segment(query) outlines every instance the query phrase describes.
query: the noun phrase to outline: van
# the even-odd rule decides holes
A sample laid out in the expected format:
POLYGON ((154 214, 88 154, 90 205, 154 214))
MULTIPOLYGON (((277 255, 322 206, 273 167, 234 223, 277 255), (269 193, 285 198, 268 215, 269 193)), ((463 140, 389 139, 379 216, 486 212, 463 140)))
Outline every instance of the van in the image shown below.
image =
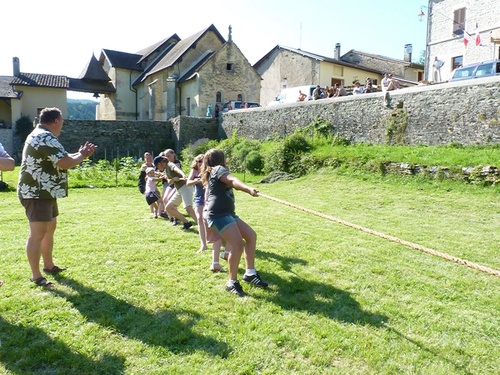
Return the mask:
POLYGON ((449 80, 451 82, 470 79, 487 77, 489 76, 500 75, 500 60, 495 60, 493 61, 483 62, 477 63, 462 67, 457 68, 453 71, 449 80))
POLYGON ((270 106, 281 104, 290 103, 294 103, 298 101, 299 91, 304 92, 307 96, 305 101, 312 100, 312 94, 317 85, 308 85, 306 86, 300 86, 287 88, 282 90, 275 98, 275 99, 268 104, 270 106))

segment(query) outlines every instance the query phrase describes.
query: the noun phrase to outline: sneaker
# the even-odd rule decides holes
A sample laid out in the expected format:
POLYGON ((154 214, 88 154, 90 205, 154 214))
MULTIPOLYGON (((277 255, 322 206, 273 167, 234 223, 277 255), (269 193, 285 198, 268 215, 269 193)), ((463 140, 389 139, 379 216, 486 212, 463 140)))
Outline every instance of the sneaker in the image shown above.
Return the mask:
POLYGON ((183 229, 188 229, 193 226, 193 223, 191 222, 185 222, 187 223, 183 223, 183 229))
POLYGON ((165 212, 161 212, 160 215, 163 219, 164 218, 168 220, 169 218, 168 216, 165 212))
POLYGON ((177 226, 179 223, 178 219, 174 218, 172 221, 172 226, 177 226))
POLYGON ((269 284, 260 279, 258 272, 256 275, 244 275, 243 277, 243 281, 245 282, 261 288, 267 288, 269 284))
POLYGON ((226 285, 225 289, 230 293, 238 295, 240 297, 244 297, 247 295, 243 290, 239 281, 235 281, 232 285, 226 285))

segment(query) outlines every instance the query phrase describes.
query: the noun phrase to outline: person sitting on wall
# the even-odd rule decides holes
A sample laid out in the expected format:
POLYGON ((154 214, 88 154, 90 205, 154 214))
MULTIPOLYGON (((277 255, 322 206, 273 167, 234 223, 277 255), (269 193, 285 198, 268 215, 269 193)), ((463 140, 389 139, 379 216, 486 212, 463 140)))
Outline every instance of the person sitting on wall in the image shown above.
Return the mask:
POLYGON ((321 90, 320 85, 317 85, 313 92, 313 96, 312 94, 314 100, 322 99, 321 98, 321 90))
POLYGON ((305 101, 305 100, 307 96, 307 95, 300 90, 299 91, 298 101, 305 101))
POLYGON ((363 89, 360 85, 360 83, 359 81, 355 81, 354 83, 354 87, 352 92, 354 96, 355 95, 361 94, 363 93, 363 89))

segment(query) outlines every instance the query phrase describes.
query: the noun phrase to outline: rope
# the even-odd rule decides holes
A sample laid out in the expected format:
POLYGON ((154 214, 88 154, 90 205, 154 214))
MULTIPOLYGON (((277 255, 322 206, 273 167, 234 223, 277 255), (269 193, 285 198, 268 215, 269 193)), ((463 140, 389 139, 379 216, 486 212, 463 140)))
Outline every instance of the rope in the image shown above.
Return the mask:
POLYGON ((315 211, 275 198, 259 192, 259 196, 288 206, 323 218, 361 231, 396 243, 401 244, 420 251, 426 253, 439 257, 443 259, 457 263, 495 276, 500 277, 500 271, 490 268, 465 260, 428 248, 418 244, 403 240, 393 236, 389 235, 367 228, 315 211))

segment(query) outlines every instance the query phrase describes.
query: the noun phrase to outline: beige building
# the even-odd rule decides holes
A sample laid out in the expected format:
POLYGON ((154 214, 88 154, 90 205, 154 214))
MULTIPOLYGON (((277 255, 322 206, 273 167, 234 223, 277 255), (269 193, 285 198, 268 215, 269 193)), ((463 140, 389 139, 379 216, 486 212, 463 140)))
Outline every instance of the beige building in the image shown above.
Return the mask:
POLYGON ((21 72, 19 58, 13 57, 13 77, 1 77, 3 84, 0 85, 0 95, 2 99, 0 102, 0 126, 6 126, 13 127, 18 119, 23 116, 29 116, 31 120, 35 119, 43 108, 48 107, 58 107, 62 111, 64 115, 67 115, 67 98, 66 94, 69 87, 69 77, 63 76, 29 73, 25 73, 21 72))
POLYGON ((109 50, 103 50, 99 59, 100 64, 116 89, 113 93, 101 94, 96 119, 107 120, 153 120, 164 121, 179 115, 202 117, 215 114, 216 105, 221 109, 224 102, 237 99, 260 102, 260 84, 261 78, 232 40, 231 26, 227 43, 213 24, 207 28, 183 40, 175 34, 170 37, 134 54, 109 50))
POLYGON ((339 83, 347 87, 352 85, 353 81, 358 80, 363 83, 368 76, 373 79, 375 84, 381 80, 382 76, 382 72, 376 72, 370 69, 361 69, 352 64, 346 63, 342 61, 293 48, 277 45, 257 62, 254 67, 263 79, 261 91, 261 99, 262 105, 267 105, 284 89, 297 86, 314 85, 328 86, 339 83))
POLYGON ((421 17, 427 17, 427 31, 426 69, 425 76, 430 82, 434 81, 434 73, 433 64, 436 57, 445 63, 440 70, 441 80, 446 81, 450 78, 450 74, 456 67, 477 62, 500 59, 500 0, 428 0, 428 6, 422 8, 421 17))
POLYGON ((336 43, 334 57, 326 57, 298 49, 277 45, 253 66, 263 78, 261 93, 261 100, 263 105, 269 104, 283 89, 300 86, 313 85, 329 86, 339 83, 348 89, 353 86, 354 81, 359 81, 363 86, 367 77, 371 78, 375 87, 380 84, 385 72, 391 72, 400 82, 402 86, 415 85, 423 73, 424 66, 405 61, 387 58, 380 56, 367 54, 359 51, 351 50, 345 56, 340 57, 340 44, 336 43))

